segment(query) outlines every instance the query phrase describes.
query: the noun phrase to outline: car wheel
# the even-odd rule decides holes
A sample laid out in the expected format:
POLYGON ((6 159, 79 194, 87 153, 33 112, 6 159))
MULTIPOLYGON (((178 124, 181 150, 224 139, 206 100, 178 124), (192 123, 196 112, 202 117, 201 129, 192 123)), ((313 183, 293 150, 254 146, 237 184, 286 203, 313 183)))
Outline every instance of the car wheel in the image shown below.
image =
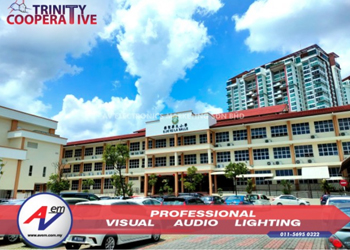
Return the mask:
POLYGON ((277 203, 277 205, 284 205, 281 203, 277 203))
POLYGON ((72 243, 67 243, 66 245, 65 243, 65 248, 68 249, 79 249, 81 245, 80 244, 72 243))
POLYGON ((102 245, 102 249, 115 249, 117 244, 117 241, 115 237, 114 236, 107 235, 104 239, 102 245))
POLYGON ((5 235, 4 238, 5 243, 17 243, 15 242, 19 241, 19 235, 5 235))
POLYGON ((306 205, 304 203, 300 203, 300 205, 306 205))
POLYGON ((154 242, 158 242, 160 240, 160 236, 162 235, 159 234, 155 234, 151 236, 153 237, 150 239, 154 242))

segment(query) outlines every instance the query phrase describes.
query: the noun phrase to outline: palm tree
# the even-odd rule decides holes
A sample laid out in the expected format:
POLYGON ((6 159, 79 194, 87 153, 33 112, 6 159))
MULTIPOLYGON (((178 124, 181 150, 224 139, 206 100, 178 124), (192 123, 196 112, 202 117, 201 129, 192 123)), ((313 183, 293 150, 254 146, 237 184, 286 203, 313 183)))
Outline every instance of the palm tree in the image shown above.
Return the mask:
POLYGON ((246 175, 249 170, 245 163, 241 162, 237 163, 234 163, 230 162, 225 168, 225 177, 229 179, 233 179, 233 190, 235 190, 237 196, 237 188, 234 187, 237 187, 237 176, 242 175, 242 178, 244 178, 243 174, 244 175, 245 173, 246 175))
POLYGON ((123 197, 125 197, 126 191, 126 186, 121 172, 122 168, 126 165, 126 163, 129 158, 129 150, 127 146, 122 144, 117 144, 119 145, 107 145, 103 153, 103 159, 106 163, 108 165, 113 165, 116 170, 119 174, 120 185, 122 189, 123 197))

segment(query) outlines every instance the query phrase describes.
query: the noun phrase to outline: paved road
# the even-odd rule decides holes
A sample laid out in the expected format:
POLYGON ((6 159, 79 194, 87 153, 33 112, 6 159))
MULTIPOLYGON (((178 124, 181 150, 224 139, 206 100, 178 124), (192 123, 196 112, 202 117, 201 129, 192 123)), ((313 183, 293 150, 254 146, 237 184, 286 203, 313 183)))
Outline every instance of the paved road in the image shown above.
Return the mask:
MULTIPOLYGON (((258 235, 184 235, 164 235, 158 243, 153 243, 146 241, 124 245, 119 248, 124 249, 200 249, 324 249, 323 243, 324 239, 307 239, 303 238, 293 239, 289 238, 273 239, 266 236, 258 235)), ((31 249, 26 247, 21 243, 10 245, 5 245, 0 242, 0 249, 31 249)), ((66 249, 63 247, 59 247, 55 249, 66 249)))

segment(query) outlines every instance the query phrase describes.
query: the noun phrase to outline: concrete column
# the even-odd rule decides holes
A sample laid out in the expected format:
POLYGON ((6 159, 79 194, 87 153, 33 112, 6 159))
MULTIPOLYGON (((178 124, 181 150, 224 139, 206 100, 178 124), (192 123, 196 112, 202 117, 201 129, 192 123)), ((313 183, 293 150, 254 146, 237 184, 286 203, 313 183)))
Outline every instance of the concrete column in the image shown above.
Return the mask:
POLYGON ((216 167, 217 163, 217 153, 215 150, 213 153, 213 163, 216 167))
POLYGON ((155 186, 153 184, 151 194, 152 195, 156 194, 155 193, 155 186))
MULTIPOLYGON (((252 179, 251 177, 253 185, 257 184, 256 183, 255 177, 253 177, 252 179)), ((255 174, 255 170, 250 170, 251 175, 252 174, 255 174)), ((256 190, 256 186, 252 189, 255 191, 256 190)))
POLYGON ((145 174, 144 179, 144 196, 146 197, 148 194, 148 176, 149 175, 145 174))
POLYGON ((84 160, 85 152, 85 146, 83 146, 82 149, 81 155, 81 159, 84 160))
POLYGON ((155 166, 155 155, 153 155, 152 158, 152 168, 156 167, 155 166))
POLYGON ((294 144, 293 144, 291 145, 290 146, 290 150, 291 154, 292 164, 295 164, 296 161, 295 152, 294 144))
POLYGON ((178 196, 178 192, 179 194, 178 189, 178 180, 179 182, 178 177, 178 172, 176 172, 174 178, 175 185, 174 186, 174 192, 175 196, 178 196))
POLYGON ((148 166, 148 157, 149 156, 145 155, 145 166, 143 167, 147 168, 148 166))
POLYGON ((145 150, 148 150, 148 137, 146 137, 145 140, 145 150))
POLYGON ((334 128, 335 136, 339 136, 339 126, 338 121, 336 115, 334 115, 332 116, 333 124, 334 128))
POLYGON ((174 146, 177 147, 178 145, 178 134, 175 134, 174 139, 174 146))
POLYGON ((81 192, 82 190, 82 179, 79 179, 78 188, 78 192, 81 192))
POLYGON ((215 132, 212 132, 212 138, 213 142, 212 140, 212 145, 215 145, 216 141, 216 137, 215 132))
POLYGON ((11 122, 11 126, 10 131, 14 131, 17 130, 18 125, 18 121, 16 120, 12 120, 11 122))
POLYGON ((212 195, 212 175, 210 174, 214 171, 210 170, 212 171, 209 171, 208 175, 209 181, 209 195, 212 195))
MULTIPOLYGON (((300 180, 295 180, 295 184, 294 182, 296 190, 297 191, 299 191, 300 190, 299 181, 300 180)), ((293 168, 293 175, 296 175, 294 176, 298 175, 298 173, 297 168, 293 168)))
POLYGON ((178 163, 178 154, 176 151, 174 154, 174 161, 175 159, 174 163, 175 161, 175 166, 176 166, 180 165, 178 163))
POLYGON ((343 151, 342 144, 340 140, 337 140, 337 144, 339 159, 341 162, 344 161, 344 156, 343 151))
POLYGON ((210 135, 211 133, 209 129, 207 131, 207 143, 210 144, 210 135))
MULTIPOLYGON (((179 165, 184 166, 184 153, 181 153, 181 164, 179 165)), ((183 138, 183 137, 182 136, 182 138, 183 138)))
POLYGON ((254 164, 253 149, 251 148, 247 149, 249 150, 249 162, 250 166, 253 166, 254 164))
POLYGON ((250 126, 248 126, 246 127, 247 131, 247 140, 248 144, 252 144, 251 134, 251 130, 250 126))
POLYGON ((293 136, 291 122, 289 121, 287 121, 287 127, 289 139, 291 142, 293 140, 293 136))
POLYGON ((104 192, 104 186, 105 178, 101 178, 101 186, 100 193, 103 194, 104 192))
POLYGON ((211 159, 211 149, 209 149, 207 150, 208 156, 208 164, 212 164, 211 159))

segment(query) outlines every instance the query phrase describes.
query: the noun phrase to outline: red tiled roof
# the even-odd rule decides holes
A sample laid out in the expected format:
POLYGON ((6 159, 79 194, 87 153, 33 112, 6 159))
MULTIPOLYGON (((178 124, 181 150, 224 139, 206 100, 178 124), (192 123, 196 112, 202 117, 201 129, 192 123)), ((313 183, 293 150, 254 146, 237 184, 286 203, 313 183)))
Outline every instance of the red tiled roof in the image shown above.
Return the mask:
POLYGON ((270 114, 275 114, 279 113, 288 112, 288 106, 287 104, 284 104, 280 105, 265 107, 253 109, 238 111, 223 113, 219 114, 215 114, 212 116, 218 120, 216 121, 231 119, 238 119, 250 117, 255 116, 262 116, 270 114))
POLYGON ((343 79, 342 81, 350 80, 350 74, 349 76, 343 79))
POLYGON ((127 134, 123 135, 115 136, 100 138, 90 139, 78 141, 70 142, 67 143, 67 146, 79 145, 83 144, 96 143, 106 142, 108 141, 121 140, 130 139, 139 137, 143 137, 145 136, 145 132, 141 132, 139 133, 127 134))
POLYGON ((347 106, 342 106, 313 110, 294 112, 275 114, 266 115, 261 117, 262 116, 256 116, 240 119, 236 119, 220 120, 214 125, 210 127, 212 128, 228 126, 243 124, 246 124, 262 122, 271 121, 275 120, 288 119, 300 117, 304 117, 325 114, 330 114, 334 112, 339 112, 350 111, 350 105, 345 105, 347 106))
POLYGON ((136 133, 145 132, 147 130, 145 128, 141 129, 133 132, 136 133))

